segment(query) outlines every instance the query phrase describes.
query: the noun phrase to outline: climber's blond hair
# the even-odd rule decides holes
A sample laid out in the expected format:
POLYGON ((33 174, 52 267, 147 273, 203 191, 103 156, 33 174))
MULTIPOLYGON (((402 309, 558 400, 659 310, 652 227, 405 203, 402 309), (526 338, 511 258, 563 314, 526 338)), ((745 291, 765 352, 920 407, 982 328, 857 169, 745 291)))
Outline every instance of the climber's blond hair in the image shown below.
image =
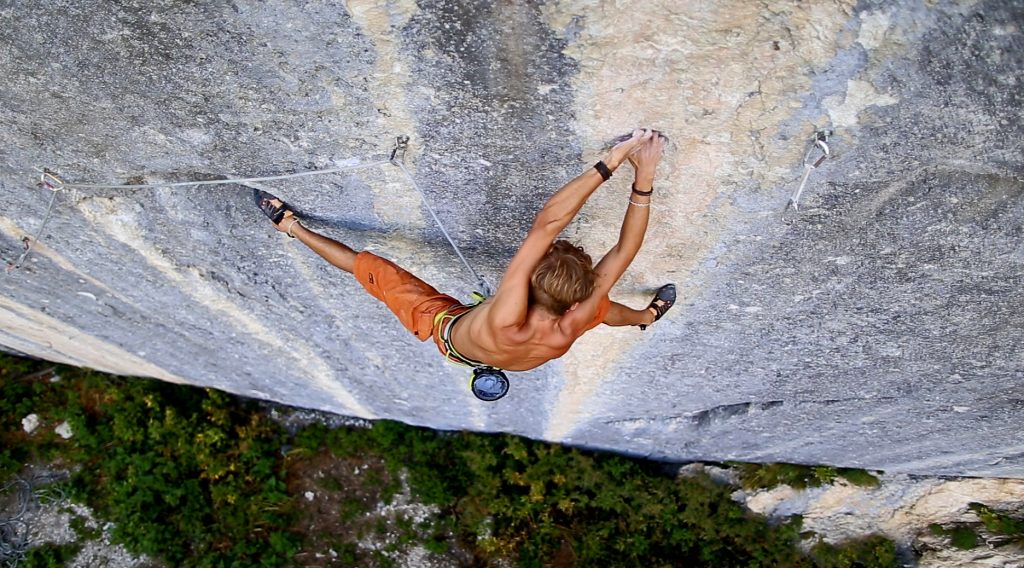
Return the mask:
POLYGON ((592 294, 596 283, 596 276, 591 257, 582 249, 562 239, 554 242, 548 252, 535 269, 530 279, 530 304, 540 306, 555 315, 563 315, 573 305, 586 299, 592 294))

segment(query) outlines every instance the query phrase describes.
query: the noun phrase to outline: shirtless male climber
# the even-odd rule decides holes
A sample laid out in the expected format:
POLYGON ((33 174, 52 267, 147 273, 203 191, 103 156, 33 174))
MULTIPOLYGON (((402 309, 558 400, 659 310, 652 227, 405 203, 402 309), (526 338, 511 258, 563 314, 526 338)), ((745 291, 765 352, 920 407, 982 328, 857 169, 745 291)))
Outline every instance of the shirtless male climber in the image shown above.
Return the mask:
MULTIPOLYGON (((676 296, 674 284, 661 287, 648 307, 639 311, 609 300, 608 293, 633 260, 641 246, 647 228, 656 167, 661 158, 666 138, 657 131, 637 128, 629 138, 612 147, 605 158, 558 190, 539 211, 521 247, 514 255, 495 294, 478 305, 464 305, 453 297, 445 295, 391 262, 366 251, 360 252, 306 228, 283 201, 265 192, 254 190, 257 205, 274 223, 275 228, 300 241, 333 265, 352 274, 371 295, 384 303, 421 342, 433 337, 441 353, 450 361, 480 369, 525 371, 562 356, 581 335, 601 323, 611 326, 647 326, 661 318, 674 303, 676 296), (617 244, 595 265, 583 249, 557 238, 597 188, 627 160, 636 173, 617 244)), ((474 387, 474 393, 484 400, 497 400, 504 392, 482 396, 474 387)))

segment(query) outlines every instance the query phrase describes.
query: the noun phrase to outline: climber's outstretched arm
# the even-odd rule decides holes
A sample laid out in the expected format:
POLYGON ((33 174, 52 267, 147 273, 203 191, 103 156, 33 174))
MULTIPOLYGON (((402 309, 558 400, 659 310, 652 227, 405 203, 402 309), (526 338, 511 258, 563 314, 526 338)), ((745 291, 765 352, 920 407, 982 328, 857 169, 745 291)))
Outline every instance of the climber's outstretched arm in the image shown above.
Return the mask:
MULTIPOLYGON (((529 283, 534 269, 550 248, 553 242, 576 215, 590 196, 604 181, 597 169, 591 168, 562 187, 549 199, 537 215, 526 239, 512 259, 494 296, 489 315, 490 325, 501 328, 522 325, 526 320, 529 297, 529 283)), ((630 139, 615 146, 603 161, 610 170, 614 170, 645 142, 650 141, 653 135, 651 130, 636 130, 630 139)))
POLYGON ((608 293, 634 259, 643 242, 649 219, 651 195, 642 195, 647 192, 652 191, 656 168, 661 158, 666 139, 659 133, 655 138, 642 145, 629 159, 635 169, 636 175, 626 212, 622 225, 618 242, 602 259, 595 268, 597 279, 593 297, 600 299, 608 293))

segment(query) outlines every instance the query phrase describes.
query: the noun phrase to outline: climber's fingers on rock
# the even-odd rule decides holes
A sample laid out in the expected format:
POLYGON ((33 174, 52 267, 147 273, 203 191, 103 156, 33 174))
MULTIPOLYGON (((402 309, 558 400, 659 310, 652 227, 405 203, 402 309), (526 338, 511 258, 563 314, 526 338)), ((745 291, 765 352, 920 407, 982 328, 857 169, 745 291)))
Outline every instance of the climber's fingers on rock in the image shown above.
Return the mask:
POLYGON ((662 133, 658 132, 656 136, 651 140, 651 145, 658 149, 659 153, 663 151, 669 139, 662 133))
POLYGON ((629 138, 623 139, 612 148, 612 156, 616 164, 628 160, 635 168, 637 164, 633 158, 633 156, 652 139, 654 131, 649 128, 638 128, 633 130, 629 138))

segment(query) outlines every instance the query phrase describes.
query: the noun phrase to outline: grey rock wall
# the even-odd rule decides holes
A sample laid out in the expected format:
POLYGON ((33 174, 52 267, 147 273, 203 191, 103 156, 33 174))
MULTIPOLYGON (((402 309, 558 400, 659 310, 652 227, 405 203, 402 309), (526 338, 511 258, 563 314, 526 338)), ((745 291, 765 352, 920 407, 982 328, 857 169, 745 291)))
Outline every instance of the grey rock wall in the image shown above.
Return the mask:
MULTIPOLYGON (((0 345, 14 351, 118 373, 217 387, 239 394, 368 418, 389 418, 441 428, 501 431, 670 459, 781 461, 835 464, 913 473, 1024 477, 1024 303, 1020 293, 1024 260, 1024 132, 1019 78, 1024 67, 1024 2, 1002 2, 642 2, 394 2, 22 2, 0 4, 0 179, 5 205, 0 215, 0 248, 10 263, 47 219, 29 259, 0 279, 0 345), (385 158, 398 134, 412 136, 407 162, 448 229, 477 269, 495 284, 541 204, 554 190, 598 158, 604 141, 643 123, 663 128, 674 142, 661 168, 649 240, 612 298, 640 307, 657 285, 674 280, 683 295, 677 308, 648 331, 601 328, 582 338, 565 358, 514 378, 511 396, 491 405, 471 398, 465 370, 446 365, 430 344, 419 344, 350 278, 274 231, 254 209, 244 186, 69 190, 58 193, 48 219, 49 192, 35 186, 38 168, 54 168, 65 181, 125 184, 262 176, 358 164, 385 158), (832 128, 831 158, 811 173, 798 212, 780 213, 799 181, 813 132, 832 128)), ((467 299, 473 285, 407 180, 390 165, 264 184, 298 207, 311 226, 349 244, 392 258, 443 290, 467 299)), ((628 175, 618 175, 592 199, 566 233, 598 256, 614 243, 628 192, 628 175)))

